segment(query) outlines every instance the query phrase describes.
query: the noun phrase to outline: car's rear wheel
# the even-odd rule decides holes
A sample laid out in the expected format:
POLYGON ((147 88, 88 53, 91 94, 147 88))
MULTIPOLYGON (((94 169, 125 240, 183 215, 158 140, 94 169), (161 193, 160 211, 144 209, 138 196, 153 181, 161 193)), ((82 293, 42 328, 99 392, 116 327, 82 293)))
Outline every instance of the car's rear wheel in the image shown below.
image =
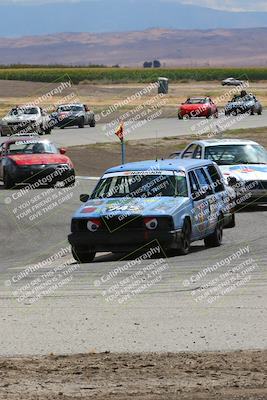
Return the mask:
POLYGON ((216 118, 216 120, 219 116, 218 109, 214 114, 214 118, 216 118))
POLYGON ((51 134, 51 129, 46 129, 45 132, 46 136, 47 135, 51 134))
POLYGON ((77 262, 84 263, 89 263, 93 261, 95 257, 96 253, 97 252, 80 251, 79 249, 72 247, 72 254, 74 258, 77 262))
POLYGON ((12 179, 7 171, 4 171, 3 180, 4 185, 5 189, 10 189, 14 187, 15 186, 15 182, 12 179))
POLYGON ((262 115, 262 109, 259 109, 257 113, 258 115, 262 115))
POLYGON ((207 112, 206 117, 208 120, 211 116, 211 112, 210 108, 207 112))
POLYGON ((181 235, 180 244, 178 250, 178 254, 182 255, 186 255, 189 253, 191 245, 191 224, 189 219, 187 218, 186 218, 183 225, 181 235))
POLYGON ((94 120, 92 120, 89 124, 90 127, 95 127, 96 125, 96 121, 94 120))
POLYGON ((178 119, 181 120, 183 119, 183 117, 179 112, 178 114, 178 119))
POLYGON ((206 247, 218 247, 221 245, 223 236, 223 217, 224 216, 220 215, 217 222, 216 227, 213 233, 205 238, 204 237, 204 242, 206 247))

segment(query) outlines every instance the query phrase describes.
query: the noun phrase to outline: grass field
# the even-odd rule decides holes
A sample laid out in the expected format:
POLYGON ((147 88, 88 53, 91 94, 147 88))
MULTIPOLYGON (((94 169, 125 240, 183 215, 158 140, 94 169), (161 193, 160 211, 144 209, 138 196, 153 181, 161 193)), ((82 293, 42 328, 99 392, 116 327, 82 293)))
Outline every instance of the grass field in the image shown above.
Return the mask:
POLYGON ((56 82, 61 80, 65 75, 69 76, 73 83, 78 83, 83 81, 96 82, 119 82, 123 83, 130 82, 149 82, 156 81, 159 76, 164 76, 168 78, 173 82, 182 81, 206 81, 221 80, 227 77, 232 76, 243 79, 249 79, 250 81, 267 80, 267 67, 235 68, 212 68, 208 67, 202 68, 153 68, 149 69, 139 68, 124 68, 94 67, 59 67, 22 67, 15 66, 10 68, 0 67, 0 79, 42 82, 56 82))
MULTIPOLYGON (((51 98, 44 99, 40 104, 44 108, 66 101, 65 96, 74 92, 79 102, 87 103, 97 114, 106 109, 112 105, 124 101, 143 89, 147 85, 144 83, 107 83, 109 84, 100 83, 96 84, 83 82, 65 90, 59 95, 55 95, 51 98)), ((168 95, 164 95, 164 103, 161 108, 162 112, 161 117, 168 118, 177 116, 177 106, 188 97, 199 96, 211 96, 219 107, 223 107, 232 96, 229 91, 234 88, 224 87, 215 81, 201 81, 203 82, 177 83, 170 82, 168 95)), ((54 83, 15 81, 10 81, 0 80, 0 118, 6 114, 8 110, 16 104, 20 105, 29 103, 35 101, 58 86, 54 83)), ((139 98, 137 97, 132 100, 126 105, 119 108, 117 112, 111 114, 110 118, 103 119, 103 122, 109 122, 114 119, 118 118, 126 111, 136 107, 157 95, 157 90, 155 87, 151 92, 139 98)), ((265 108, 267 105, 267 84, 263 82, 251 83, 249 91, 253 92, 259 99, 265 108)))

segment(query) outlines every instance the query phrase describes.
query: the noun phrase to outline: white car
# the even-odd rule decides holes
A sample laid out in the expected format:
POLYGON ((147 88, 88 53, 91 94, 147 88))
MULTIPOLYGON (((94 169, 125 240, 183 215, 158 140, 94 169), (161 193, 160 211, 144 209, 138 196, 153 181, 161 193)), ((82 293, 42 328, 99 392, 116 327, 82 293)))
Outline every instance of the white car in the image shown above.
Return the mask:
POLYGON ((244 84, 244 81, 236 79, 232 77, 228 78, 222 81, 222 85, 225 86, 240 86, 244 84))
POLYGON ((1 136, 6 136, 15 134, 20 133, 27 134, 31 132, 36 132, 39 134, 51 134, 50 118, 48 114, 41 108, 36 106, 17 106, 12 108, 8 114, 0 121, 0 128, 1 136))
POLYGON ((242 197, 242 203, 257 204, 267 204, 267 153, 265 149, 256 142, 250 140, 234 139, 211 139, 195 141, 190 144, 181 152, 172 153, 171 157, 202 159, 208 159, 217 162, 227 184, 235 189, 238 197, 242 197))

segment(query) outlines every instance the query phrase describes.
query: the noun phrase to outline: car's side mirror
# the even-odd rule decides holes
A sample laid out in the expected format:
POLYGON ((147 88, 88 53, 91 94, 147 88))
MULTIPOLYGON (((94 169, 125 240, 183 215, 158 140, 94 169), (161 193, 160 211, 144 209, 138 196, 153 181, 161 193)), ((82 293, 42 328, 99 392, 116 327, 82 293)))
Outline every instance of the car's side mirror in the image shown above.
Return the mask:
POLYGON ((60 154, 64 155, 65 154, 67 150, 65 148, 61 148, 59 149, 60 153, 60 154))
POLYGON ((81 194, 80 197, 80 201, 84 203, 85 203, 90 199, 90 195, 86 194, 81 194))

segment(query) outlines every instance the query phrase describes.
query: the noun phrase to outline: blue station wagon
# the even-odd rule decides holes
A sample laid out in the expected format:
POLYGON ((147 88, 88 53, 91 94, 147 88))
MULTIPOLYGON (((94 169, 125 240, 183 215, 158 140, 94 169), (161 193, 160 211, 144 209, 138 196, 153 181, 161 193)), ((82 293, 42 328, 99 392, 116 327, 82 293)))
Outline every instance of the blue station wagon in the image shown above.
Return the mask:
POLYGON ((71 245, 74 258, 79 262, 92 262, 97 252, 126 252, 136 250, 156 239, 164 250, 171 249, 178 253, 185 255, 190 251, 190 244, 194 241, 204 239, 206 247, 213 247, 218 246, 222 243, 223 228, 230 228, 235 226, 235 220, 228 195, 221 172, 213 161, 205 160, 171 159, 167 160, 135 162, 108 169, 99 181, 91 196, 85 194, 80 197, 83 204, 73 216, 71 226, 71 233, 68 238, 71 245))

